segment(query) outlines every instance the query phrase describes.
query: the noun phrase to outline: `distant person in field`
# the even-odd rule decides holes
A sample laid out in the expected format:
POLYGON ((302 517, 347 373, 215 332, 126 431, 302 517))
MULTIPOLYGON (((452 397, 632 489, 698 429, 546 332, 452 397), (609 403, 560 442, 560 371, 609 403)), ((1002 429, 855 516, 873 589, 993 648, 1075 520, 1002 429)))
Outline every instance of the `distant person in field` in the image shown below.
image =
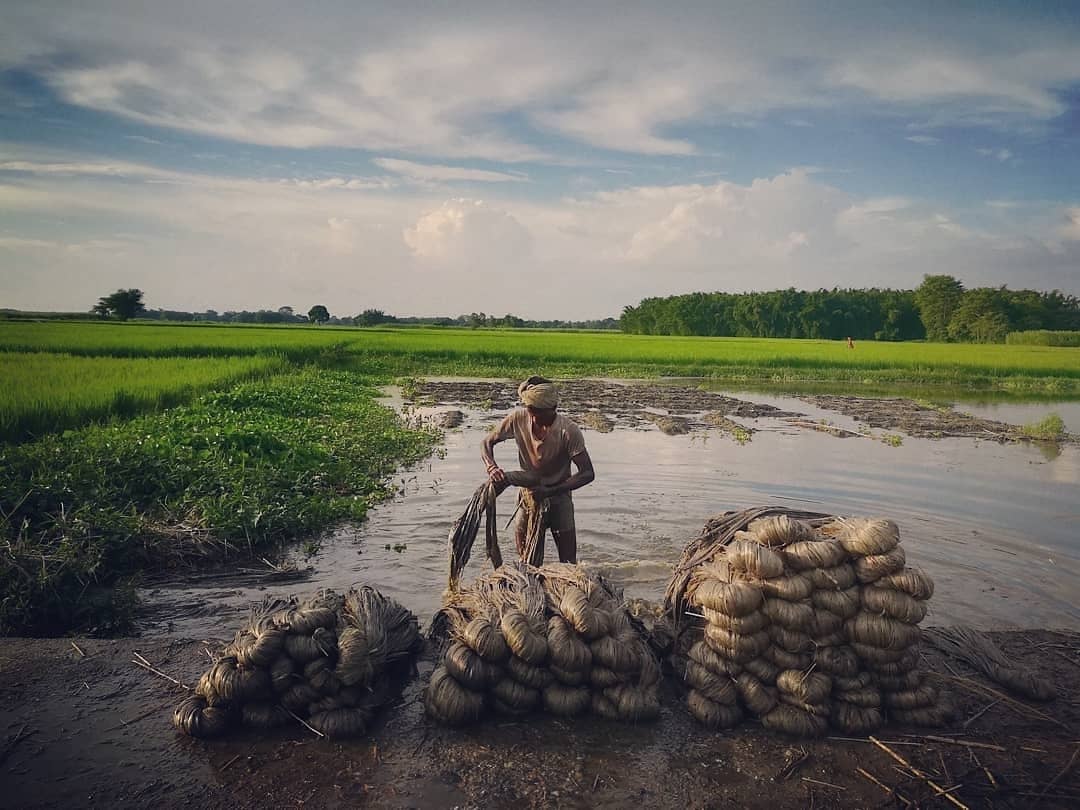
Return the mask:
POLYGON ((848 348, 853 349, 855 348, 855 345, 853 341, 852 337, 848 336, 846 339, 848 348))
POLYGON ((520 470, 539 476, 540 484, 530 490, 531 498, 519 491, 519 512, 515 527, 515 539, 519 555, 524 558, 529 510, 537 510, 546 498, 548 507, 538 546, 533 559, 525 561, 537 565, 542 564, 544 555, 544 531, 551 529, 561 562, 577 563, 577 543, 572 492, 594 480, 594 469, 580 429, 570 418, 557 412, 559 397, 555 384, 545 378, 533 375, 517 388, 522 406, 513 411, 482 441, 482 457, 490 479, 501 486, 507 486, 506 473, 494 459, 494 445, 512 438, 516 441, 520 470), (572 463, 577 472, 571 472, 572 463))

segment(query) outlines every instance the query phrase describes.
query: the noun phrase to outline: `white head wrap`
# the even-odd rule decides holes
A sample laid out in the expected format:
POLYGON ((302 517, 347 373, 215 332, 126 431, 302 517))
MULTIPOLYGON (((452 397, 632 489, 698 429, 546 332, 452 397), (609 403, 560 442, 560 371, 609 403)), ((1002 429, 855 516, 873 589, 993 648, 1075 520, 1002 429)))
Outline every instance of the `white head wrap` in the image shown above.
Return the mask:
POLYGON ((518 394, 521 401, 527 406, 544 409, 556 409, 559 402, 559 395, 556 386, 552 383, 532 383, 526 380, 518 387, 518 394))

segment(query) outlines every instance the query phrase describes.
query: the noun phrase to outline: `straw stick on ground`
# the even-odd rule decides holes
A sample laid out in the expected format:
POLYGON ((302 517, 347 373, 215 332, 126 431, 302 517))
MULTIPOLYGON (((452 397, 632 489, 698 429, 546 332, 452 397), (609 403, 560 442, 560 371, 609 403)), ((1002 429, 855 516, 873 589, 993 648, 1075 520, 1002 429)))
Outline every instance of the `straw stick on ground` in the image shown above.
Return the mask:
POLYGON ((883 783, 872 774, 860 767, 856 767, 856 772, 879 787, 888 794, 896 798, 906 806, 911 806, 912 802, 896 790, 883 783))
POLYGON ((940 795, 942 795, 951 803, 963 810, 970 810, 967 806, 951 795, 948 791, 956 788, 945 789, 931 780, 928 776, 894 751, 871 735, 868 740, 887 753, 895 760, 924 781, 940 795))
POLYGON ((169 675, 157 669, 152 665, 139 653, 135 652, 132 663, 164 679, 169 681, 185 690, 190 691, 192 688, 186 685, 169 675))

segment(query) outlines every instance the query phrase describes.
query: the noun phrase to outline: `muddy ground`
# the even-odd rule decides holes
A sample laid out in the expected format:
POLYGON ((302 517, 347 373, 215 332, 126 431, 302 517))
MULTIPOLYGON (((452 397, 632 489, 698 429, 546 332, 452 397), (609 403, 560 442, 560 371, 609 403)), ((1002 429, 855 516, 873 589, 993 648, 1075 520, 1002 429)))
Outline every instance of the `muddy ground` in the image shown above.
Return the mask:
MULTIPOLYGON (((628 726, 588 716, 572 722, 541 716, 513 722, 494 719, 466 731, 442 728, 423 718, 420 687, 432 668, 430 653, 420 659, 417 673, 396 702, 383 711, 367 737, 347 742, 322 741, 298 726, 263 735, 246 732, 218 741, 197 741, 178 734, 169 722, 183 689, 131 663, 137 651, 162 672, 190 686, 208 664, 204 641, 0 639, 0 806, 5 807, 410 807, 420 808, 627 807, 900 807, 900 800, 855 771, 859 767, 919 807, 954 807, 905 767, 865 739, 832 737, 814 741, 786 740, 749 721, 736 730, 709 734, 694 723, 672 678, 665 679, 662 716, 656 724, 628 726)), ((944 729, 887 728, 877 738, 942 788, 966 807, 1076 807, 1080 800, 1080 638, 1078 634, 1035 631, 993 634, 1012 657, 1024 660, 1060 687, 1060 697, 1050 704, 1012 703, 981 691, 991 685, 958 662, 927 650, 926 667, 957 704, 956 721, 944 729)))
MULTIPOLYGON (((559 382, 562 410, 584 427, 605 432, 616 428, 649 429, 652 425, 671 436, 696 431, 719 430, 745 440, 756 430, 757 420, 773 419, 794 428, 821 431, 841 438, 862 437, 890 441, 888 434, 872 434, 872 430, 891 431, 922 438, 964 437, 1004 442, 1025 442, 1031 440, 1018 426, 966 414, 949 407, 937 407, 902 398, 878 398, 826 395, 806 395, 798 398, 817 409, 836 412, 866 426, 865 430, 852 430, 793 411, 784 411, 771 405, 744 400, 684 384, 630 383, 595 380, 568 380, 559 382)), ((424 381, 416 388, 413 403, 505 411, 517 404, 516 385, 511 382, 485 381, 452 382, 424 381)), ((437 417, 446 428, 461 424, 460 412, 447 412, 437 417)), ((1077 442, 1080 437, 1065 435, 1062 441, 1077 442)))

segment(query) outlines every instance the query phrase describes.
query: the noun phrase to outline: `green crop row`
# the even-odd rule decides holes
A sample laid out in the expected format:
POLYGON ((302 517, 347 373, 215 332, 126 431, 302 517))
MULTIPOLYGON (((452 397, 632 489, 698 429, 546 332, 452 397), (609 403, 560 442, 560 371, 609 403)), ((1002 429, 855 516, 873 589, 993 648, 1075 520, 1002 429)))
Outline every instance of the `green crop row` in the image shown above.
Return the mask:
POLYGON ((1068 347, 1080 347, 1080 331, 1030 330, 1032 331, 1012 332, 1006 336, 1006 343, 1012 345, 1030 345, 1068 347))
POLYGON ((207 358, 142 358, 78 357, 67 354, 0 352, 0 378, 5 382, 0 388, 0 441, 21 441, 31 437, 111 418, 128 418, 143 412, 158 410, 188 401, 197 394, 244 380, 280 372, 288 368, 288 361, 278 356, 207 358))

